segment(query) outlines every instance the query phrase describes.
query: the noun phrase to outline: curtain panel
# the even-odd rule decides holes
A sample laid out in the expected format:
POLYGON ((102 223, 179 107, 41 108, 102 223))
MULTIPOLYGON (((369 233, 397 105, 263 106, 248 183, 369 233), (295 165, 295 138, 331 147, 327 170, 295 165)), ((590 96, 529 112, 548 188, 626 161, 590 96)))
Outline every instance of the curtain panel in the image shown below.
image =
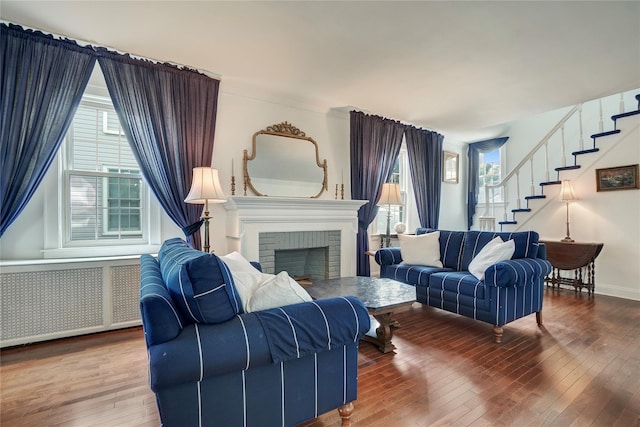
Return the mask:
POLYGON ((369 239, 367 229, 370 224, 375 218, 378 210, 377 202, 380 197, 383 183, 387 182, 391 175, 395 160, 399 153, 405 129, 405 125, 393 120, 367 115, 361 112, 351 111, 350 116, 350 145, 351 195, 354 200, 369 200, 358 210, 357 258, 357 276, 370 276, 369 256, 364 253, 369 250, 369 239))
POLYGON ((1 23, 0 28, 0 159, 1 163, 0 200, 1 205, 0 238, 24 209, 40 184, 56 155, 79 104, 95 64, 95 57, 92 49, 78 46, 74 41, 56 39, 37 31, 25 30, 15 25, 1 23))
POLYGON ((442 151, 444 136, 435 132, 408 126, 405 133, 411 179, 413 184, 417 208, 421 227, 438 229, 441 194, 442 158, 442 151))
POLYGON ((506 143, 509 137, 503 137, 469 143, 468 150, 469 167, 468 168, 468 187, 467 208, 468 230, 470 230, 473 223, 473 217, 477 206, 479 183, 479 154, 491 152, 496 150, 506 143))
POLYGON ((196 248, 201 248, 200 230, 202 206, 183 202, 190 189, 193 167, 210 166, 212 161, 219 89, 219 81, 188 69, 182 69, 166 64, 157 64, 99 49, 99 63, 102 68, 108 89, 119 117, 145 179, 164 210, 175 223, 181 227, 188 241, 196 248))

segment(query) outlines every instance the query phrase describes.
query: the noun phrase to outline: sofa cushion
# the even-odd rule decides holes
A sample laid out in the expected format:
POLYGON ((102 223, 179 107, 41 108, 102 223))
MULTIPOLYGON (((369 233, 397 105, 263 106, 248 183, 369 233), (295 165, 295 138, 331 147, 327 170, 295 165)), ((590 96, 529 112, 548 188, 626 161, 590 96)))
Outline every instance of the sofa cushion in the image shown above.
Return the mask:
POLYGON ((284 271, 276 275, 264 274, 265 279, 259 286, 251 296, 245 308, 246 312, 251 312, 264 310, 281 307, 293 304, 312 301, 311 297, 306 290, 284 271))
MULTIPOLYGON (((445 268, 450 268, 456 270, 460 270, 460 267, 462 258, 465 233, 464 231, 437 230, 440 232, 439 238, 440 250, 440 258, 445 268)), ((435 229, 423 228, 416 229, 416 234, 419 235, 436 231, 435 229)))
POLYGON ((431 274, 429 281, 429 287, 431 292, 445 291, 450 293, 469 296, 478 299, 485 299, 485 284, 467 271, 455 271, 453 272, 439 272, 431 274))
POLYGON ((395 265, 387 266, 385 277, 400 281, 409 284, 416 286, 428 286, 429 277, 432 273, 447 271, 453 271, 452 269, 415 265, 397 264, 395 265))
POLYGON ((234 251, 234 252, 219 257, 228 267, 232 275, 235 287, 243 306, 244 312, 250 312, 247 308, 251 297, 258 288, 263 280, 263 273, 253 265, 239 253, 234 251))
POLYGON ((469 265, 475 256, 481 251, 483 247, 497 236, 501 237, 503 241, 513 240, 515 245, 514 253, 511 259, 530 258, 535 258, 537 255, 539 234, 533 231, 519 232, 499 232, 477 231, 467 231, 464 241, 464 245, 461 265, 459 270, 464 271, 468 271, 469 265))
POLYGON ((444 267, 440 259, 439 231, 434 232, 420 235, 405 235, 399 234, 398 237, 400 244, 402 255, 402 263, 406 264, 430 266, 435 267, 444 267))
POLYGON ((217 256, 193 249, 183 239, 175 238, 166 241, 162 246, 158 255, 162 276, 173 301, 185 319, 189 319, 193 322, 206 323, 212 324, 227 321, 237 314, 243 312, 241 303, 228 268, 217 256))
POLYGON ((483 248, 472 260, 469 265, 469 272, 480 280, 484 280, 485 270, 490 266, 498 262, 511 259, 512 256, 515 250, 514 240, 509 240, 505 242, 498 236, 497 236, 483 247, 483 248))

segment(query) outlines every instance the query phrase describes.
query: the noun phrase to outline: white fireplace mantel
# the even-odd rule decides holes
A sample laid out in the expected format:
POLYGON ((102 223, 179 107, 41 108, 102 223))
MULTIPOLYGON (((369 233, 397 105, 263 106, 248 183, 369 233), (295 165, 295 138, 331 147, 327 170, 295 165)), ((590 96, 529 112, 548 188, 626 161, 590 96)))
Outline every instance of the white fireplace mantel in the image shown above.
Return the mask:
POLYGON ((368 202, 363 200, 343 200, 248 196, 230 196, 224 206, 227 211, 227 236, 230 249, 240 252, 248 260, 259 260, 259 234, 267 232, 322 231, 340 230, 341 234, 341 277, 356 276, 356 255, 357 247, 356 238, 358 227, 357 214, 359 207, 368 202))

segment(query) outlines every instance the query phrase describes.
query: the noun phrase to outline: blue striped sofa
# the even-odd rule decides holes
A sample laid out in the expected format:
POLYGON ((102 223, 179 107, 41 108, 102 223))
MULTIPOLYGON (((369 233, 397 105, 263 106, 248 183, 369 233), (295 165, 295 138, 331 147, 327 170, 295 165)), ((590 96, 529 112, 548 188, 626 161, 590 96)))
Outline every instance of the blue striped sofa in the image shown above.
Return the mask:
MULTIPOLYGON (((535 313, 538 324, 542 324, 541 312, 543 301, 544 279, 552 270, 551 264, 546 260, 546 250, 543 244, 538 242, 538 233, 532 231, 520 232, 458 231, 439 230, 440 260, 442 260, 443 268, 403 264, 401 249, 396 247, 378 249, 375 255, 375 260, 380 266, 380 276, 397 280, 416 287, 416 299, 421 303, 492 324, 495 342, 500 343, 503 335, 503 325, 522 317, 535 313), (482 248, 496 236, 500 236, 504 241, 514 239, 515 251, 511 259, 493 264, 485 272, 485 280, 480 280, 468 272, 469 264, 482 248)), ((422 234, 438 230, 418 228, 416 234, 422 234)))
POLYGON ((344 425, 348 425, 357 391, 358 342, 369 329, 369 316, 361 301, 353 297, 335 298, 302 303, 244 314, 228 268, 217 256, 192 249, 182 239, 171 239, 164 243, 156 259, 148 254, 141 257, 140 307, 150 367, 150 385, 155 394, 163 426, 293 426, 337 407, 344 425))

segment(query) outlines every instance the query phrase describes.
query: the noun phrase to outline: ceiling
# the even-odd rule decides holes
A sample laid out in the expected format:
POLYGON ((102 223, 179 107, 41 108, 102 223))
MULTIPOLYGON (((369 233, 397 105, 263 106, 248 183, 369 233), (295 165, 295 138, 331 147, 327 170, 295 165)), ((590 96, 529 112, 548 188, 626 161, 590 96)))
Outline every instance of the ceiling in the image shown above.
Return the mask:
POLYGON ((1 1, 0 18, 8 21, 154 59, 183 64, 220 75, 223 91, 312 108, 337 109, 352 107, 449 134, 476 134, 483 129, 498 129, 502 123, 627 90, 640 88, 640 2, 588 1, 407 2, 393 1, 299 1, 293 2, 147 1, 1 1))

